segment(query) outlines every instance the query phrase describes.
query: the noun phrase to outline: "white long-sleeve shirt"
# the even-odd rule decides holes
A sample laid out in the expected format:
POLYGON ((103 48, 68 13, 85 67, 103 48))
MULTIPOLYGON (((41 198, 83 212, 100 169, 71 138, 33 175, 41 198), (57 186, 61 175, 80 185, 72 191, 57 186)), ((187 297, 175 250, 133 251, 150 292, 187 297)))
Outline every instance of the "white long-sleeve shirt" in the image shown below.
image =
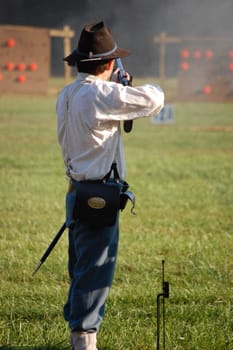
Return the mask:
POLYGON ((61 146, 63 157, 69 176, 78 181, 85 180, 94 180, 103 178, 109 171, 113 162, 116 162, 118 171, 121 179, 125 179, 125 161, 122 141, 120 129, 120 121, 135 119, 158 114, 163 107, 164 103, 164 94, 158 86, 150 85, 149 84, 137 87, 124 86, 120 84, 99 79, 95 76, 82 73, 79 73, 77 80, 73 83, 65 87, 58 96, 56 109, 57 111, 57 122, 58 140, 61 146))

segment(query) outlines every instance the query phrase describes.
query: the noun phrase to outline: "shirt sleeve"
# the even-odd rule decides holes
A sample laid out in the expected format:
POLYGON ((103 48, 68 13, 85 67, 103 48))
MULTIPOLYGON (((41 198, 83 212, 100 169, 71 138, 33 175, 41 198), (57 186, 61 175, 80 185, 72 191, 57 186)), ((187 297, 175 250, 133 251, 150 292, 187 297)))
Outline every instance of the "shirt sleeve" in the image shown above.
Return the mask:
POLYGON ((160 112, 164 105, 164 94, 161 88, 157 85, 148 84, 141 86, 136 87, 124 86, 120 84, 114 83, 103 85, 102 89, 100 89, 100 94, 96 100, 97 106, 97 118, 99 119, 120 120, 130 120, 157 115, 160 112), (108 114, 104 113, 105 110, 108 110, 108 114))

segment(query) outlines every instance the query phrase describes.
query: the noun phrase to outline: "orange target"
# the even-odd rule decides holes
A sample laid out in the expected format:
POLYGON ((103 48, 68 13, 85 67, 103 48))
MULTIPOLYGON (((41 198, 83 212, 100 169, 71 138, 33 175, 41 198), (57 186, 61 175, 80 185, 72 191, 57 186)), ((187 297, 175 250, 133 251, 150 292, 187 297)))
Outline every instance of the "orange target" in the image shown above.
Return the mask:
POLYGON ((35 63, 31 63, 29 66, 29 70, 32 71, 36 71, 38 69, 38 65, 35 63))
POLYGON ((6 70, 9 71, 13 71, 15 67, 15 64, 12 62, 8 62, 6 65, 6 70))
POLYGON ((182 71, 188 71, 189 69, 189 63, 185 62, 181 62, 180 67, 182 71))
POLYGON ((17 70, 20 71, 24 71, 26 69, 26 65, 23 63, 19 63, 17 66, 17 70))
POLYGON ((17 81, 20 83, 24 83, 26 81, 26 77, 23 75, 21 75, 17 77, 17 81))
POLYGON ((13 38, 9 38, 6 43, 7 47, 11 48, 15 46, 15 40, 13 38))
POLYGON ((206 95, 210 95, 212 92, 212 87, 209 85, 205 85, 203 89, 203 93, 206 95))

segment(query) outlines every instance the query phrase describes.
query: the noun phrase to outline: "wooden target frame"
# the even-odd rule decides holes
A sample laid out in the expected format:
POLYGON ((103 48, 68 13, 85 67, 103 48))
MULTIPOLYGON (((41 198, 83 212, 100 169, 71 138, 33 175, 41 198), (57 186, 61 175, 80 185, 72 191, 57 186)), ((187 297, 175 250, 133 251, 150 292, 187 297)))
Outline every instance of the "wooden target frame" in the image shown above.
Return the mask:
POLYGON ((159 44, 159 76, 161 84, 165 84, 166 76, 165 62, 166 58, 166 46, 169 44, 176 44, 180 51, 180 57, 178 77, 178 85, 177 98, 180 100, 203 102, 233 102, 233 39, 229 37, 178 37, 168 36, 164 31, 158 36, 154 37, 154 43, 159 44))
MULTIPOLYGON (((68 55, 71 50, 71 39, 74 35, 74 31, 70 30, 69 26, 65 26, 63 30, 18 26, 0 26, 0 94, 16 93, 39 94, 47 94, 49 89, 49 85, 51 58, 51 37, 61 37, 64 41, 64 56, 68 55)), ((71 71, 67 64, 64 68, 64 73, 65 81, 68 82, 71 77, 71 71)))

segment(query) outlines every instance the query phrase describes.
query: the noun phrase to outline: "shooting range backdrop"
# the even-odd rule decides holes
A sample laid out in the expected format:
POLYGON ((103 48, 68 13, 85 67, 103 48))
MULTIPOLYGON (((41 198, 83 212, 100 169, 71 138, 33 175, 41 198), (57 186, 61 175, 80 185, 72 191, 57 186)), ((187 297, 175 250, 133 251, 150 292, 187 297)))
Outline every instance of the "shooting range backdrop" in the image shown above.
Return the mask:
POLYGON ((233 41, 232 37, 180 37, 170 36, 163 32, 154 37, 154 43, 159 45, 159 77, 162 84, 166 79, 166 59, 167 54, 166 50, 168 45, 173 45, 179 53, 179 69, 177 73, 178 83, 177 99, 190 101, 227 102, 233 102, 233 41))
MULTIPOLYGON (((178 84, 177 99, 191 101, 211 101, 216 102, 233 101, 233 38, 196 38, 172 37, 163 32, 158 36, 154 37, 154 43, 159 46, 159 69, 160 81, 163 82, 166 77, 166 46, 169 44, 176 44, 176 50, 179 50, 179 71, 177 72, 178 84)), ((51 38, 54 37, 62 38, 64 43, 64 56, 66 56, 72 51, 71 40, 75 34, 67 25, 62 30, 54 29, 17 26, 5 26, 0 26, 0 93, 40 93, 44 94, 48 93, 50 73, 51 57, 51 38)), ((71 68, 64 64, 64 73, 65 81, 68 83, 71 78, 71 68)))
POLYGON ((38 93, 47 93, 48 89, 48 81, 50 73, 50 38, 48 29, 12 26, 0 26, 0 92, 3 93, 11 92, 38 93))
MULTIPOLYGON (((64 26, 63 30, 53 29, 18 26, 0 26, 0 93, 32 93, 47 94, 49 85, 51 58, 51 37, 63 38, 64 56, 68 55, 71 50, 71 40, 74 36, 74 31, 70 30, 70 26, 64 26)), ((71 71, 69 67, 64 65, 64 73, 65 81, 68 82, 71 76, 71 71)))
POLYGON ((222 102, 233 101, 233 41, 208 39, 197 40, 193 40, 182 44, 180 55, 179 93, 179 98, 194 101, 209 101, 222 102))

